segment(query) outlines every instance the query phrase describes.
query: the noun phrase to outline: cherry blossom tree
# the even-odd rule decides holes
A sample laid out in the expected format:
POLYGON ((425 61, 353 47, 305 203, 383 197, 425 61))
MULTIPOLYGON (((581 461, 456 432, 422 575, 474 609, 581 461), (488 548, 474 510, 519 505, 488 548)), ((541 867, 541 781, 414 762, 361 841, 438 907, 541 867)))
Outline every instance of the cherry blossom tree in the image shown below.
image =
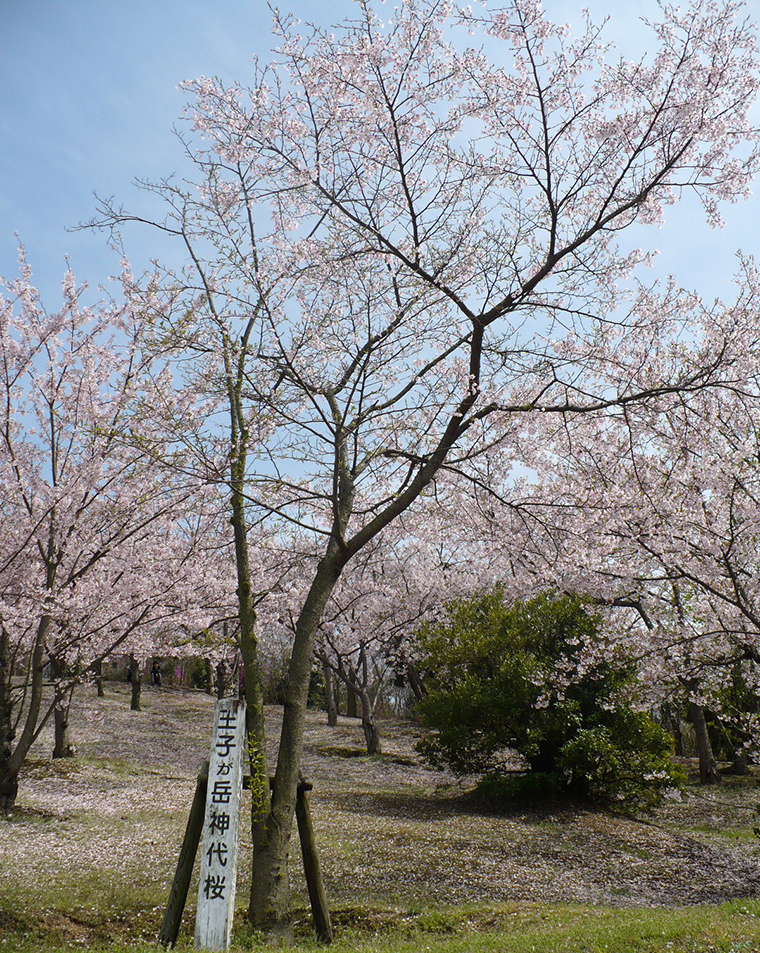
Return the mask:
MULTIPOLYGON (((548 452, 535 491, 546 511, 553 507, 551 533, 555 558, 545 561, 556 586, 586 591, 609 605, 629 609, 620 637, 630 641, 635 634, 651 685, 674 694, 686 694, 697 737, 703 781, 718 780, 703 712, 706 705, 726 719, 739 715, 739 729, 748 744, 757 742, 754 714, 725 710, 731 684, 739 675, 751 690, 757 687, 760 655, 757 581, 757 488, 759 385, 757 366, 758 329, 757 322, 758 278, 753 262, 743 261, 738 281, 737 302, 727 307, 718 303, 709 308, 694 297, 690 303, 692 341, 685 341, 677 360, 695 365, 706 358, 705 348, 720 348, 727 385, 718 392, 707 389, 688 395, 670 395, 648 404, 630 408, 615 421, 590 417, 568 423, 545 420, 548 452), (639 617, 631 625, 630 611, 639 617)), ((673 360, 673 352, 660 358, 673 360)))
MULTIPOLYGON (((160 280, 169 301, 162 316, 177 344, 191 346, 210 385, 226 395, 234 450, 224 458, 234 470, 233 516, 241 527, 264 517, 311 540, 306 549, 313 564, 295 620, 287 696, 271 802, 263 746, 263 714, 256 684, 255 615, 245 554, 237 542, 241 631, 257 786, 252 823, 253 863, 250 920, 268 933, 287 933, 291 919, 287 859, 297 788, 309 677, 319 625, 344 568, 452 469, 482 481, 489 449, 511 446, 516 460, 540 416, 611 415, 666 394, 686 394, 726 385, 721 347, 705 349, 700 365, 651 361, 653 350, 667 349, 682 327, 679 295, 637 288, 631 275, 647 256, 618 246, 616 236, 630 225, 655 223, 686 188, 701 198, 710 223, 719 222, 719 204, 745 196, 759 157, 748 114, 758 83, 754 34, 737 3, 694 3, 681 11, 666 7, 652 29, 653 56, 633 61, 621 60, 590 21, 577 37, 550 23, 533 0, 462 10, 446 0, 404 0, 385 24, 367 0, 353 19, 329 31, 275 16, 279 49, 271 65, 257 66, 249 89, 204 78, 184 85, 194 99, 186 147, 200 174, 196 189, 171 180, 146 186, 165 197, 167 217, 154 224, 183 241, 189 268, 160 280)), ((137 217, 105 204, 100 223, 114 225, 137 217)))
POLYGON ((346 569, 332 592, 321 619, 314 653, 329 677, 334 676, 359 698, 361 705, 361 718, 368 754, 379 754, 381 750, 380 730, 375 717, 375 705, 389 679, 399 674, 406 677, 412 654, 410 640, 424 618, 447 598, 446 575, 442 569, 429 527, 423 536, 417 535, 409 520, 400 519, 384 537, 373 540, 346 569))
POLYGON ((182 522, 191 507, 195 521, 205 506, 198 488, 166 480, 136 440, 144 368, 141 363, 141 320, 129 298, 88 308, 80 302, 85 290, 68 271, 62 282, 64 304, 58 312, 44 310, 22 251, 20 278, 5 283, 0 306, 0 477, 3 505, 0 575, 0 808, 8 810, 16 798, 19 772, 31 746, 49 717, 55 714, 57 756, 67 753, 68 702, 74 684, 118 647, 140 654, 150 653, 173 620, 198 621, 208 564, 199 566, 197 536, 182 522), (48 672, 53 684, 52 698, 44 687, 48 672))

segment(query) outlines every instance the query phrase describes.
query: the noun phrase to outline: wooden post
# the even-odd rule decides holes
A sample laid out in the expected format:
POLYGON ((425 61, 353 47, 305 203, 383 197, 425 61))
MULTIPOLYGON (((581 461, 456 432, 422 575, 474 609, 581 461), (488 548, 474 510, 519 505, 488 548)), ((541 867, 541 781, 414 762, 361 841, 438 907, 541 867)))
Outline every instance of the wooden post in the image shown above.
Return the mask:
POLYGON ((195 948, 224 952, 229 946, 233 922, 237 872, 237 855, 240 805, 242 786, 242 758, 245 747, 245 702, 230 698, 217 700, 215 708, 201 854, 201 865, 195 935, 195 948))
POLYGON ((165 946, 174 946, 177 940, 203 825, 208 776, 208 762, 205 762, 197 780, 196 787, 177 866, 159 938, 160 943, 165 946))
MULTIPOLYGON (((178 863, 159 938, 160 943, 165 946, 174 946, 177 940, 199 843, 204 825, 209 773, 209 762, 205 762, 199 774, 178 863)), ((321 941, 329 944, 334 939, 325 888, 323 883, 307 794, 313 787, 309 781, 301 780, 297 792, 296 815, 305 874, 316 934, 321 941)), ((242 786, 250 789, 251 781, 250 774, 242 776, 242 786)), ((270 777, 270 787, 273 781, 270 777)))
POLYGON ((325 943, 332 943, 333 935, 326 893, 323 883, 307 795, 312 786, 309 782, 301 781, 297 790, 296 816, 307 885, 317 937, 325 943))

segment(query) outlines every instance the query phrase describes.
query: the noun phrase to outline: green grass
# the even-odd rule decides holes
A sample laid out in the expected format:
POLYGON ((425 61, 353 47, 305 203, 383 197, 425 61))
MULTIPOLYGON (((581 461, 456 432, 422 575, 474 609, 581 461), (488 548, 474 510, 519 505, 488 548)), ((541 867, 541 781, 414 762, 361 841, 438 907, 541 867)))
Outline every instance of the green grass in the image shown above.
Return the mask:
MULTIPOLYGON (((754 807, 760 796, 756 778, 702 792, 642 825, 607 814, 566 808, 490 814, 461 797, 433 791, 439 776, 421 776, 402 726, 389 731, 389 754, 373 760, 359 753, 360 726, 344 726, 336 735, 315 723, 311 757, 316 783, 312 805, 336 934, 334 953, 745 953, 760 952, 760 899, 680 907, 673 885, 712 881, 715 863, 757 856, 754 807), (591 885, 585 893, 550 892, 557 874, 576 887, 575 871, 591 885), (654 909, 615 908, 615 902, 645 904, 644 896, 671 906, 654 909), (606 904, 548 902, 552 899, 599 896, 602 889, 606 904), (663 892, 640 892, 648 877, 650 861, 663 892), (525 889, 524 870, 536 888, 518 895, 508 884, 525 889), (691 845, 688 853, 677 853, 684 841, 691 845), (598 863, 589 873, 587 860, 598 863)), ((206 750, 212 701, 194 696, 169 693, 149 697, 156 719, 134 718, 124 705, 125 697, 82 701, 103 715, 102 736, 84 735, 79 759, 51 763, 49 738, 32 754, 15 815, 0 821, 0 953, 62 953, 77 949, 98 953, 158 953, 157 939, 194 787, 198 752, 206 750), (145 741, 157 724, 164 732, 152 748, 145 741)), ((244 920, 251 865, 244 822, 232 953, 263 948, 244 920)), ((317 953, 296 846, 294 842, 295 952, 317 953)), ((197 872, 187 905, 177 953, 192 951, 197 872)), ((743 893, 745 881, 729 883, 722 897, 743 893)))
MULTIPOLYGON (((346 908, 335 910, 336 938, 332 948, 336 953, 749 953, 760 950, 760 901, 728 903, 713 907, 642 910, 617 910, 580 905, 569 906, 529 905, 469 906, 452 909, 346 908)), ((59 917, 57 929, 46 935, 33 929, 8 932, 0 940, 0 949, 21 953, 62 953, 77 948, 99 953, 156 953, 154 941, 129 937, 77 939, 74 924, 59 917)), ((261 939, 250 933, 241 921, 233 936, 232 953, 262 948, 261 939)), ((304 953, 321 948, 312 938, 302 938, 290 949, 304 953)), ((185 953, 193 949, 192 937, 183 934, 175 950, 185 953)), ((306 930, 306 917, 302 913, 296 926, 306 930)))
POLYGON ((683 909, 622 911, 584 906, 559 906, 531 905, 428 911, 402 922, 382 937, 366 937, 359 931, 349 931, 336 943, 336 950, 351 950, 382 953, 411 953, 422 950, 438 953, 574 953, 654 953, 670 951, 685 953, 760 951, 760 904, 733 903, 719 906, 683 909))

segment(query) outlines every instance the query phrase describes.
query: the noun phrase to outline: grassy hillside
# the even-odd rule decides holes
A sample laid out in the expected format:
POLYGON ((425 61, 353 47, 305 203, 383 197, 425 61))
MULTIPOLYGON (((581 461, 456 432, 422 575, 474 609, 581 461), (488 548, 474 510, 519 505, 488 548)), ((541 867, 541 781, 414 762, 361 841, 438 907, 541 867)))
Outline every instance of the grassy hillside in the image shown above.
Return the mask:
MULTIPOLYGON (((385 725, 384 755, 372 759, 363 754, 360 725, 346 718, 330 730, 319 713, 311 713, 304 771, 314 785, 311 803, 340 950, 523 951, 760 951, 760 866, 760 843, 753 833, 755 807, 760 795, 754 779, 729 781, 716 789, 692 789, 686 801, 669 803, 653 817, 637 821, 567 805, 493 813, 477 805, 453 779, 423 766, 414 751, 415 728, 405 725, 385 725)), ((110 951, 154 949, 198 771, 208 747, 213 699, 200 693, 148 690, 143 693, 143 712, 130 712, 126 686, 109 684, 104 700, 85 689, 75 703, 72 724, 79 757, 52 763, 52 737, 43 732, 23 777, 17 809, 10 819, 0 821, 0 953, 84 949, 110 951)), ((245 927, 250 841, 243 829, 235 949, 250 949, 255 942, 245 927)), ((292 865, 301 943, 312 947, 305 886, 297 862, 292 865)), ((191 948, 194 900, 191 892, 180 947, 191 948)), ((271 738, 276 738, 278 711, 271 710, 271 738)))

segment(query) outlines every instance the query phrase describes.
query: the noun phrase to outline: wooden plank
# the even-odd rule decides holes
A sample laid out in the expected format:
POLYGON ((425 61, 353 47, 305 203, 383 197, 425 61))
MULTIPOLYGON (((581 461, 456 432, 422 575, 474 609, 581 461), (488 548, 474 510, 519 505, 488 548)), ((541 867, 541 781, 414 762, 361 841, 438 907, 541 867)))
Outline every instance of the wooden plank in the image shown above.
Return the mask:
POLYGON ((203 827, 208 777, 208 762, 205 762, 199 774, 173 883, 159 937, 159 942, 165 946, 175 946, 178 937, 192 873, 203 827))
POLYGON ((230 697, 216 702, 215 709, 201 853, 201 867, 195 937, 195 948, 216 951, 227 951, 230 942, 235 902, 240 804, 242 788, 242 756, 245 749, 245 702, 230 697))
POLYGON ((321 941, 329 944, 334 939, 326 893, 321 873, 313 826, 306 792, 313 786, 307 782, 302 782, 297 790, 296 815, 305 874, 316 934, 321 941))

